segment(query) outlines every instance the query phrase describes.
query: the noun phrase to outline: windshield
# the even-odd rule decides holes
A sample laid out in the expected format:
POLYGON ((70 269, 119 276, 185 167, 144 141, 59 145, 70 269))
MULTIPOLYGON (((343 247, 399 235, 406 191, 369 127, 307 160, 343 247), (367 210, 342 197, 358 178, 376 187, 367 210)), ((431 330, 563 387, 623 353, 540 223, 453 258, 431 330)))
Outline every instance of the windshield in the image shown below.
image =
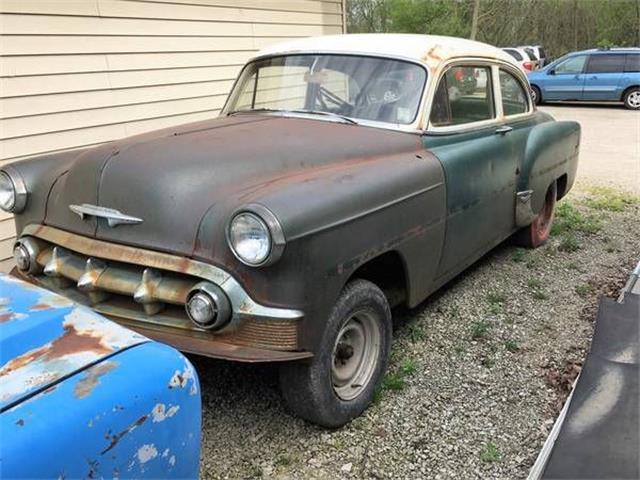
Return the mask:
POLYGON ((245 111, 268 110, 339 116, 352 121, 362 120, 400 124, 411 124, 417 115, 426 78, 426 71, 418 65, 404 61, 357 56, 323 54, 319 55, 292 55, 268 58, 252 62, 246 66, 232 92, 224 113, 229 114, 245 111))

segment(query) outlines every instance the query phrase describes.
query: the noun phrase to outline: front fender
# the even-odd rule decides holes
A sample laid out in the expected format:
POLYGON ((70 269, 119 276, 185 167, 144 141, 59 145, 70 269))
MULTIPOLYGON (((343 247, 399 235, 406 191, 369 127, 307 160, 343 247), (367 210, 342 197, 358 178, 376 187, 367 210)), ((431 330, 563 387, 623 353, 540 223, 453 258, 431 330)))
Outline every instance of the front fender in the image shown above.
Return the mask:
POLYGON ((518 182, 518 192, 531 191, 530 198, 531 213, 537 214, 542 208, 547 190, 551 183, 566 174, 567 178, 565 193, 570 189, 574 181, 577 168, 581 129, 579 123, 572 121, 550 121, 534 126, 528 137, 523 162, 518 182))
POLYGON ((26 206, 24 210, 15 216, 16 230, 19 234, 26 225, 33 223, 38 224, 43 223, 45 215, 47 198, 55 181, 61 176, 85 149, 40 156, 12 163, 8 165, 19 174, 25 184, 28 193, 26 206))

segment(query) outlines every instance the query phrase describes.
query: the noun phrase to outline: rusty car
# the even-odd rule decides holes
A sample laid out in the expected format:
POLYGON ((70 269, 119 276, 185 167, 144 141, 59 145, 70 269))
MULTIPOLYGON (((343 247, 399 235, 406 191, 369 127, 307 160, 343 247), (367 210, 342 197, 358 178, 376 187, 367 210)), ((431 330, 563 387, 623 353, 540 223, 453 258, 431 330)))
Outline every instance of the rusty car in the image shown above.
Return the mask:
POLYGON ((87 307, 75 303, 54 293, 0 273, 0 433, 0 469, 3 478, 198 478, 201 430, 201 404, 198 377, 191 363, 173 348, 160 344, 104 318, 87 307))
POLYGON ((330 428, 345 424, 366 409, 386 370, 392 334, 392 307, 403 304, 413 308, 501 242, 513 235, 523 244, 535 248, 548 238, 556 200, 566 195, 575 180, 581 128, 576 122, 556 121, 533 104, 527 79, 508 54, 487 44, 449 37, 391 34, 351 34, 297 40, 260 50, 242 69, 218 118, 164 129, 78 151, 57 153, 4 166, 0 174, 0 207, 16 215, 15 275, 70 297, 146 335, 191 353, 244 362, 280 362, 280 386, 286 403, 297 416, 330 428), (473 82, 460 83, 460 68, 473 82))

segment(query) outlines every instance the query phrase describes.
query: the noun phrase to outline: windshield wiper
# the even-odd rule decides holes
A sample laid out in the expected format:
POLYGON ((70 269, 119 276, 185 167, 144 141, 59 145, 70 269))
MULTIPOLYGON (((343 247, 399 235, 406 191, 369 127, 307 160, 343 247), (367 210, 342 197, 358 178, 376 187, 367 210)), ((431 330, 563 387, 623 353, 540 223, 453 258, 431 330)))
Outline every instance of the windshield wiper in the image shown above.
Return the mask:
POLYGON ((249 109, 237 110, 231 111, 226 114, 226 116, 229 116, 237 114, 249 114, 258 112, 284 112, 285 110, 269 108, 255 108, 253 109, 249 109))
POLYGON ((265 112, 276 112, 285 114, 290 113, 318 115, 328 116, 342 120, 347 123, 358 125, 357 121, 349 117, 342 115, 336 113, 318 110, 298 109, 285 109, 263 108, 254 108, 256 109, 239 110, 235 110, 227 113, 227 116, 238 114, 247 114, 265 112))
POLYGON ((332 112, 318 110, 296 109, 294 110, 286 110, 289 112, 294 113, 298 113, 316 115, 322 115, 340 119, 346 122, 351 124, 358 125, 357 121, 347 116, 342 115, 332 112))

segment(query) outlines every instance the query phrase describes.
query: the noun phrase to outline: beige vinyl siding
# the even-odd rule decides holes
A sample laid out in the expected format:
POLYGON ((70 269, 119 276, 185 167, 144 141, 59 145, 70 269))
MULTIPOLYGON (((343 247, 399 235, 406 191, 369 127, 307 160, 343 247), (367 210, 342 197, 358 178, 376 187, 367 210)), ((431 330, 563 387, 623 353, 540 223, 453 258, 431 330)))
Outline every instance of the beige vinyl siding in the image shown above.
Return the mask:
MULTIPOLYGON (((217 116, 240 68, 256 51, 267 45, 293 38, 344 32, 343 0, 0 0, 0 165, 36 155, 94 145, 150 130, 217 116)), ((0 211, 0 271, 6 270, 15 233, 12 218, 0 211)))

